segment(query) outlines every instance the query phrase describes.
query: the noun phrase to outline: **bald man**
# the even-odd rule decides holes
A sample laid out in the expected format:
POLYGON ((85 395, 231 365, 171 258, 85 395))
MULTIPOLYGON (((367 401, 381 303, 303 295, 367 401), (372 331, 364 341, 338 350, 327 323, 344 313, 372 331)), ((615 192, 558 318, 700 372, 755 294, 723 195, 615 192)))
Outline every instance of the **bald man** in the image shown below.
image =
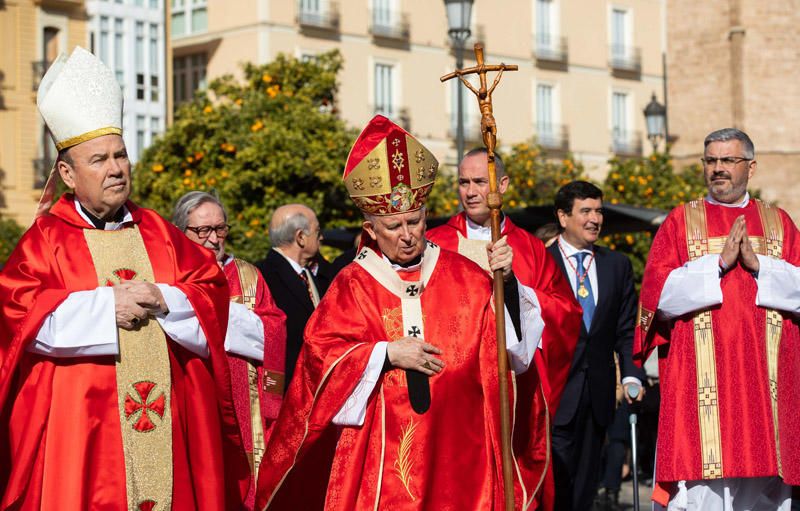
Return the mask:
POLYGON ((269 232, 272 247, 265 259, 255 264, 263 275, 277 306, 286 314, 287 337, 285 374, 287 386, 293 375, 294 367, 302 345, 305 325, 330 283, 328 272, 320 270, 317 260, 320 243, 322 239, 319 222, 313 210, 301 204, 287 204, 276 209, 270 221, 269 232))

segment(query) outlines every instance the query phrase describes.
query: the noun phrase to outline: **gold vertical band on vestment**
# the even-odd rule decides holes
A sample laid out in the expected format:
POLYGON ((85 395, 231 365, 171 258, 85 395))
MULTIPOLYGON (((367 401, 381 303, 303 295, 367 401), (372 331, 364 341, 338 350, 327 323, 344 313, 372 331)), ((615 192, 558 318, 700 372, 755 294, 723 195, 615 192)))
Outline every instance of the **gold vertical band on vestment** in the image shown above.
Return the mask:
MULTIPOLYGON (((172 504, 173 469, 172 456, 171 379, 169 354, 164 333, 157 321, 150 319, 143 322, 134 330, 118 329, 119 353, 116 364, 117 392, 126 477, 127 508, 131 511, 143 509, 170 509, 172 504)), ((153 270, 138 226, 114 231, 86 229, 84 233, 97 275, 100 286, 114 285, 126 280, 154 282, 153 270)))
MULTIPOLYGON (((722 477, 723 471, 716 365, 711 311, 704 311, 695 315, 693 321, 694 329, 697 387, 697 399, 699 426, 701 441, 701 450, 703 479, 714 479, 722 477)), ((709 249, 704 200, 697 200, 686 203, 684 207, 687 245, 689 259, 693 260, 707 254, 709 249)))
MULTIPOLYGON (((251 469, 254 477, 258 478, 258 472, 265 450, 265 441, 264 428, 261 411, 258 383, 258 375, 256 367, 247 359, 246 364, 248 375, 248 390, 250 409, 251 435, 253 448, 251 462, 251 469)), ((254 266, 242 260, 234 258, 240 283, 242 303, 251 311, 255 310, 256 302, 258 271, 254 266)))
MULTIPOLYGON (((776 451, 776 461, 779 476, 783 477, 781 458, 778 405, 778 360, 780 344, 782 334, 783 318, 777 310, 767 309, 766 314, 766 338, 767 364, 776 451)), ((777 209, 757 200, 758 207, 763 228, 765 241, 764 246, 766 256, 782 259, 783 226, 777 209)))

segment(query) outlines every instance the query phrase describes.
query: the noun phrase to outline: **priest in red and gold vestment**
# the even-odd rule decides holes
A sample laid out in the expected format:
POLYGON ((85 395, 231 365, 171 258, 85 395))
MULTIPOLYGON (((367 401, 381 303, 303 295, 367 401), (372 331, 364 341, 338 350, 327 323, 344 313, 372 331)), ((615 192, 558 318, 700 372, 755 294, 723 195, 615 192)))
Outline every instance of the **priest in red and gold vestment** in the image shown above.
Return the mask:
POLYGON ((55 168, 70 190, 25 233, 0 274, 0 510, 74 510, 97 509, 159 510, 233 509, 240 505, 247 482, 247 465, 232 404, 228 368, 223 346, 228 307, 228 286, 212 255, 198 247, 154 212, 130 203, 130 166, 121 133, 122 94, 112 71, 90 53, 78 47, 68 59, 61 55, 44 76, 38 92, 38 106, 60 152, 55 168))
MULTIPOLYGON (((464 257, 425 240, 425 200, 439 168, 433 155, 407 132, 384 117, 376 116, 364 129, 351 150, 344 173, 344 182, 352 199, 365 214, 363 245, 354 262, 340 272, 311 318, 295 375, 270 439, 259 476, 257 503, 259 509, 326 509, 330 510, 419 509, 496 510, 504 508, 501 464, 499 399, 516 400, 514 385, 507 396, 498 396, 495 320, 490 279, 485 271, 464 257), (329 429, 341 427, 325 495, 317 507, 299 504, 294 478, 313 486, 306 459, 329 429)), ((539 393, 528 403, 518 404, 514 430, 524 429, 537 445, 523 456, 516 456, 515 481, 516 509, 528 508, 541 484, 549 461, 546 403, 539 393)), ((507 310, 508 349, 514 373, 536 372, 531 362, 543 328, 541 320, 519 321, 539 313, 530 298, 513 287, 505 298, 520 312, 511 315, 507 310)), ((490 262, 501 265, 510 255, 508 249, 491 251, 490 262)))
MULTIPOLYGON (((517 383, 521 396, 540 391, 537 387, 541 375, 541 387, 546 397, 550 416, 554 416, 568 375, 580 331, 581 311, 562 273, 539 239, 515 225, 509 217, 504 217, 501 224, 502 239, 497 244, 506 244, 511 248, 513 256, 510 264, 519 286, 525 286, 529 294, 536 298, 545 325, 540 346, 533 357, 538 371, 519 376, 517 383), (532 381, 527 381, 530 374, 535 374, 532 381)), ((458 166, 458 194, 464 211, 450 218, 447 223, 428 232, 427 238, 446 249, 458 252, 489 271, 487 248, 491 242, 490 211, 486 198, 489 191, 487 153, 483 147, 468 152, 458 166)), ((504 193, 510 183, 500 156, 495 156, 499 192, 504 193)), ((548 473, 543 489, 547 496, 542 500, 546 508, 550 510, 554 490, 552 474, 548 473)), ((517 438, 525 438, 525 434, 518 434, 517 438)))
POLYGON ((255 502, 256 476, 264 454, 265 440, 282 404, 286 342, 286 316, 276 305, 264 280, 257 268, 243 260, 226 253, 225 244, 230 227, 227 223, 228 214, 218 198, 206 192, 192 191, 182 196, 175 204, 172 221, 192 241, 211 250, 227 279, 231 297, 228 326, 224 343, 230 367, 234 404, 245 450, 249 459, 252 473, 249 489, 244 504, 244 510, 253 510, 255 502))
POLYGON ((641 291, 640 316, 635 336, 634 357, 643 362, 654 348, 658 350, 661 393, 656 470, 657 489, 653 499, 668 510, 791 509, 792 486, 800 485, 800 392, 800 333, 797 326, 800 309, 800 241, 795 224, 783 210, 748 196, 746 184, 757 168, 751 138, 735 128, 715 131, 706 137, 703 161, 708 196, 673 209, 653 240, 641 291))

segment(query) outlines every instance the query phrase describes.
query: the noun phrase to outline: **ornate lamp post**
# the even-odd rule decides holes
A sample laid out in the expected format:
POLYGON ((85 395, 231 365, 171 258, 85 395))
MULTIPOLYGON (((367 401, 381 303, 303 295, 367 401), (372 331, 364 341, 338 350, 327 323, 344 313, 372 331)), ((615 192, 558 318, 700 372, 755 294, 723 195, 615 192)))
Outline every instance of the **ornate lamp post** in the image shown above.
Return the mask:
POLYGON ((666 108, 658 102, 654 92, 651 100, 644 110, 644 115, 646 120, 647 136, 651 143, 653 148, 653 152, 657 151, 658 144, 661 139, 666 139, 666 108))
MULTIPOLYGON (((463 56, 464 42, 471 36, 470 23, 473 0, 444 0, 446 10, 448 26, 448 34, 452 41, 456 52, 456 69, 463 69, 463 56)), ((456 133, 457 145, 457 162, 463 156, 464 150, 463 93, 462 84, 457 84, 457 128, 456 133)))

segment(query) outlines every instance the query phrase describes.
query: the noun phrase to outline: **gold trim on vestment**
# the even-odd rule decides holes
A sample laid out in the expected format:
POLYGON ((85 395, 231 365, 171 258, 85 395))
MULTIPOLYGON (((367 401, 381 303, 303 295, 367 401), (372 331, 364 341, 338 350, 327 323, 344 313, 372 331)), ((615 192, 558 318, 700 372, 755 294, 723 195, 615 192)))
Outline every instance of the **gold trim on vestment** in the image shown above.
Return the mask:
POLYGON ((414 436, 417 425, 411 417, 405 427, 401 425, 401 434, 397 452, 397 457, 393 465, 395 472, 401 483, 406 490, 412 501, 417 501, 413 493, 410 485, 413 478, 411 473, 414 463, 411 454, 414 441, 414 436))
MULTIPOLYGON (((697 387, 697 403, 701 443, 702 479, 715 479, 723 477, 723 469, 717 380, 713 331, 710 311, 707 310, 694 315, 694 329, 697 387)), ((709 247, 706 218, 705 205, 703 200, 696 200, 684 204, 687 246, 690 261, 709 253, 709 247)))
POLYGON ((122 129, 115 127, 106 127, 93 130, 88 132, 59 142, 55 144, 58 151, 72 147, 79 144, 102 136, 111 134, 122 135, 122 129))
MULTIPOLYGON (((258 376, 256 367, 249 360, 245 359, 248 375, 248 388, 250 411, 251 431, 253 450, 250 457, 252 474, 256 479, 265 450, 265 442, 264 427, 261 412, 258 384, 258 376)), ((234 258, 234 263, 237 269, 242 293, 242 303, 252 312, 256 305, 258 270, 252 265, 242 260, 234 258)))
MULTIPOLYGON (((778 360, 780 343, 782 335, 783 318, 777 310, 767 309, 766 314, 766 343, 768 374, 775 441, 778 476, 783 477, 782 469, 779 428, 778 399, 778 360)), ((757 201, 758 208, 764 233, 764 255, 778 259, 782 259, 783 231, 783 226, 777 209, 766 204, 761 201, 757 201)))
POLYGON ((488 254, 486 248, 491 241, 470 239, 457 232, 458 242, 458 247, 457 252, 477 264, 486 271, 490 271, 490 268, 488 260, 488 254))
MULTIPOLYGON (((119 411, 126 477, 127 509, 136 511, 157 503, 159 509, 170 509, 172 504, 173 464, 171 406, 171 378, 169 354, 164 333, 157 321, 149 318, 133 330, 118 329, 119 353, 116 364, 116 376, 119 411)), ((112 231, 85 229, 84 234, 94 265, 100 286, 117 284, 125 280, 155 282, 153 270, 138 226, 112 231)))

